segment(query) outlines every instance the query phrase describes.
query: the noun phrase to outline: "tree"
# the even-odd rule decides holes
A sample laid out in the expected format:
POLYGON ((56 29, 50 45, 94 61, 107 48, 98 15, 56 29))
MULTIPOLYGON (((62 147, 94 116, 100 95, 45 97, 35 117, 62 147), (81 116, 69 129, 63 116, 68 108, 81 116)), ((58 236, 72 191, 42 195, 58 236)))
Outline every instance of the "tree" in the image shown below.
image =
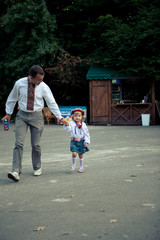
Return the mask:
POLYGON ((58 28, 57 26, 56 34, 62 47, 70 53, 70 54, 79 56, 83 58, 89 58, 93 61, 101 63, 105 66, 112 67, 126 73, 133 73, 140 76, 141 75, 159 79, 160 73, 159 59, 160 27, 160 4, 158 0, 148 1, 150 0, 124 0, 123 2, 119 0, 102 0, 98 1, 86 0, 79 0, 75 1, 67 0, 56 1, 46 0, 49 11, 56 14, 58 28))
POLYGON ((42 66, 48 65, 52 62, 53 57, 57 50, 57 42, 54 33, 56 26, 56 22, 55 17, 50 15, 43 0, 27 0, 19 1, 10 0, 5 1, 6 5, 6 11, 3 11, 3 14, 0 19, 0 43, 1 41, 0 49, 1 53, 0 58, 0 82, 1 86, 0 97, 1 98, 7 95, 13 85, 13 82, 17 80, 20 77, 26 76, 31 65, 38 64, 42 66))
POLYGON ((156 6, 152 5, 148 8, 144 7, 139 9, 136 15, 130 16, 127 22, 124 22, 123 19, 120 19, 109 14, 105 16, 100 16, 96 23, 88 24, 88 27, 84 35, 85 38, 87 38, 86 51, 88 48, 88 54, 90 58, 103 64, 110 67, 116 68, 121 71, 127 73, 133 73, 139 76, 151 77, 160 80, 160 56, 159 52, 160 36, 160 9, 156 6))
MULTIPOLYGON (((74 1, 68 0, 32 0, 4 0, 1 5, 0 30, 0 48, 1 52, 0 59, 0 81, 1 87, 0 94, 0 98, 5 97, 16 79, 24 75, 28 74, 28 68, 33 64, 39 64, 47 70, 46 78, 50 84, 58 89, 63 97, 62 102, 69 98, 67 92, 72 96, 72 90, 77 88, 79 82, 85 82, 86 67, 88 62, 88 58, 94 62, 98 62, 108 67, 112 67, 122 72, 157 79, 159 80, 160 72, 159 50, 160 38, 160 5, 159 0, 122 0, 101 0, 97 1, 89 0, 78 0, 74 1), (63 48, 65 51, 58 50, 63 48), (78 59, 81 59, 81 64, 78 59), (64 86, 61 89, 60 85, 64 86)), ((78 98, 73 98, 77 102, 78 98)), ((0 102, 4 104, 4 100, 0 102)))
POLYGON ((73 56, 61 48, 60 47, 56 54, 55 63, 51 67, 47 67, 46 66, 45 71, 48 75, 47 77, 49 86, 53 89, 54 94, 58 102, 62 105, 87 105, 88 103, 88 93, 89 95, 88 83, 86 80, 85 76, 88 70, 90 61, 86 59, 82 59, 78 56, 73 56))

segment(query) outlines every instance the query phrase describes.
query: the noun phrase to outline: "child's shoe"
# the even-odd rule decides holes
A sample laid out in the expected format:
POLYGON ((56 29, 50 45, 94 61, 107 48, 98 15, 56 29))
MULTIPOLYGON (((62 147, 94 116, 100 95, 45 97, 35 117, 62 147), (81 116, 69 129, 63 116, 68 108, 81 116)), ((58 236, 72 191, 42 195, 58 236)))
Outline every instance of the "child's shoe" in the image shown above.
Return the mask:
POLYGON ((82 166, 81 168, 80 166, 79 173, 83 173, 84 172, 84 168, 82 166))
POLYGON ((72 171, 72 173, 75 169, 75 165, 73 165, 70 167, 70 171, 72 171))

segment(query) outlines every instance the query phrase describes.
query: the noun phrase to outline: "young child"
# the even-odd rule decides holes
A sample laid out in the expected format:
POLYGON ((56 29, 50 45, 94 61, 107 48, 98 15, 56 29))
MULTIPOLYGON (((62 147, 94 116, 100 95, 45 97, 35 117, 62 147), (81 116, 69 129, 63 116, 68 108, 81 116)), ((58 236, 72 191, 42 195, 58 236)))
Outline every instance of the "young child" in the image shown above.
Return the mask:
POLYGON ((72 153, 72 165, 70 169, 72 171, 74 171, 76 164, 77 153, 79 155, 79 159, 80 163, 79 173, 83 173, 84 171, 83 162, 84 164, 84 153, 88 151, 89 151, 88 146, 90 143, 90 135, 87 127, 85 123, 84 122, 84 112, 82 109, 78 108, 72 111, 72 121, 69 122, 69 126, 63 125, 64 129, 71 134, 71 138, 70 149, 72 153))

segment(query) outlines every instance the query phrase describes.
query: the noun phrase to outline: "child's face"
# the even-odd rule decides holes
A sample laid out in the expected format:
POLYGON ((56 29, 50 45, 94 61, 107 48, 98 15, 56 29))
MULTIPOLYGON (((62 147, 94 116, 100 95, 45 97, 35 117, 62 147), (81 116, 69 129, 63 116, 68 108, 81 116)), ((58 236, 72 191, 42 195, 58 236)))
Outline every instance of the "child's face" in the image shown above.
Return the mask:
POLYGON ((83 121, 82 120, 82 113, 80 112, 75 112, 73 116, 74 121, 79 122, 83 121))

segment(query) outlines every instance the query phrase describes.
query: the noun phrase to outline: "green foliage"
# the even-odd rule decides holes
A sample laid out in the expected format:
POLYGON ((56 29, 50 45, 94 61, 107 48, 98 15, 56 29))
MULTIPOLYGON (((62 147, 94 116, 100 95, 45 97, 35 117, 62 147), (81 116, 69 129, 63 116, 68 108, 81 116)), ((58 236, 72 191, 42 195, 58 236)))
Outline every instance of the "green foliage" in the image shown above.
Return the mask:
POLYGON ((88 83, 86 80, 85 76, 88 70, 89 66, 89 62, 85 59, 84 60, 79 57, 75 56, 73 56, 62 49, 59 48, 59 49, 56 55, 56 62, 52 67, 46 68, 45 67, 45 71, 50 77, 50 81, 48 78, 48 83, 51 88, 53 91, 57 101, 62 105, 87 105, 89 97, 88 94, 89 94, 88 83))
POLYGON ((159 0, 101 0, 97 1, 89 0, 22 0, 1 0, 0 19, 0 85, 1 85, 0 94, 1 104, 4 105, 4 100, 13 86, 13 82, 20 77, 26 76, 31 65, 38 64, 48 70, 48 80, 54 88, 56 82, 58 91, 65 100, 72 101, 73 89, 78 89, 78 85, 82 84, 82 89, 86 87, 85 83, 86 61, 82 61, 85 67, 81 67, 79 60, 90 59, 91 61, 100 63, 108 67, 112 67, 122 72, 143 76, 154 79, 160 80, 160 55, 159 51, 160 39, 160 4, 159 0), (59 49, 65 49, 59 55, 59 49))
POLYGON ((56 13, 58 27, 56 33, 60 43, 63 48, 73 55, 77 55, 83 58, 90 58, 92 61, 101 63, 105 66, 112 67, 126 73, 133 73, 151 78, 159 79, 160 73, 159 57, 160 31, 160 2, 156 0, 151 1, 147 0, 124 0, 123 2, 119 0, 102 0, 98 1, 86 0, 79 0, 75 1, 67 0, 56 1, 46 0, 49 11, 53 14, 56 13))
POLYGON ((116 18, 111 15, 101 16, 98 18, 96 23, 89 24, 84 36, 87 40, 86 48, 90 57, 96 61, 102 63, 106 66, 117 68, 123 72, 130 73, 134 73, 140 76, 141 75, 159 79, 160 73, 160 68, 159 61, 160 55, 158 50, 160 42, 160 9, 152 6, 148 10, 148 8, 139 9, 137 15, 129 18, 128 22, 124 23, 122 19, 116 18), (99 37, 97 40, 97 35, 99 37), (92 49, 89 47, 92 46, 92 49))
POLYGON ((15 1, 11 1, 6 1, 6 13, 1 16, 0 21, 0 32, 1 30, 0 39, 1 44, 0 47, 1 54, 0 59, 0 82, 1 86, 0 99, 4 95, 6 95, 7 89, 10 91, 10 89, 13 85, 13 81, 28 74, 28 69, 34 64, 38 64, 44 67, 46 64, 50 64, 50 56, 56 52, 56 45, 57 45, 54 33, 56 25, 55 17, 50 15, 43 0, 35 0, 15 1))

